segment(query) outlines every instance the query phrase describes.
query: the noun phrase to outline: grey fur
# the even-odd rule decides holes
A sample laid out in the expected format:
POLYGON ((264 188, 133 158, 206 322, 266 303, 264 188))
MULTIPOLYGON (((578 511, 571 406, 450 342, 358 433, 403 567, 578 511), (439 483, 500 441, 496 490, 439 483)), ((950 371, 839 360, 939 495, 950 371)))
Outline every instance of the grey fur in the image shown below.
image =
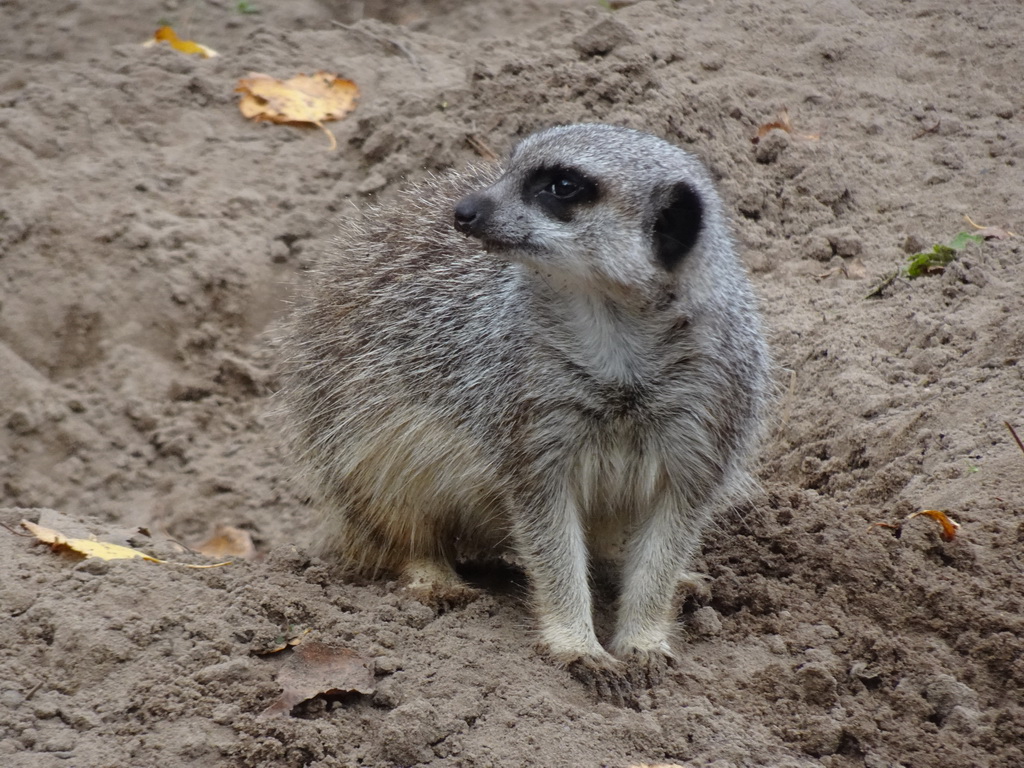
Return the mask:
POLYGON ((432 179, 342 229, 289 325, 283 402, 293 431, 296 454, 323 519, 321 551, 356 571, 404 571, 419 587, 460 588, 451 566, 457 556, 511 543, 531 577, 542 642, 556 659, 615 666, 595 636, 588 576, 590 557, 622 545, 621 597, 610 651, 617 656, 668 657, 674 592, 717 509, 749 485, 748 465, 758 444, 769 390, 769 360, 752 291, 733 246, 722 204, 704 167, 690 155, 658 138, 631 130, 596 124, 552 128, 522 140, 502 168, 481 167, 432 179), (693 223, 667 222, 695 240, 682 256, 660 261, 654 234, 677 189, 690 190, 700 205, 693 223), (596 183, 596 199, 563 208, 549 190, 523 189, 544 168, 566 169, 596 183), (475 236, 468 239, 451 226, 457 204, 462 228, 475 236))

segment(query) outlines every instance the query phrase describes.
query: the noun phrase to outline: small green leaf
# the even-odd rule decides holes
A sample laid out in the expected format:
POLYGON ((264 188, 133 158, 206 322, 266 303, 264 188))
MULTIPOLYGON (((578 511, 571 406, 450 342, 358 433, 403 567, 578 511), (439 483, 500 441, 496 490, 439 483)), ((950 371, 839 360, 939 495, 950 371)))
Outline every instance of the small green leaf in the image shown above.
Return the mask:
POLYGON ((961 231, 949 242, 948 246, 957 251, 963 250, 969 243, 979 243, 984 241, 983 237, 979 235, 974 235, 967 232, 961 231))
POLYGON ((864 298, 871 298, 880 297, 885 289, 889 287, 897 277, 904 275, 909 278, 915 278, 943 272, 946 267, 958 257, 958 253, 973 243, 984 243, 986 238, 982 235, 961 231, 947 244, 934 244, 930 251, 917 253, 910 256, 906 267, 902 270, 886 275, 864 298))
POLYGON ((933 246, 931 251, 914 254, 910 258, 906 271, 907 277, 914 278, 943 271, 946 266, 957 258, 957 254, 972 243, 984 242, 984 237, 961 231, 947 244, 937 244, 933 246))
POLYGON ((935 244, 930 252, 919 253, 912 256, 906 269, 908 277, 915 278, 935 272, 940 272, 952 261, 956 258, 958 252, 948 245, 935 244))

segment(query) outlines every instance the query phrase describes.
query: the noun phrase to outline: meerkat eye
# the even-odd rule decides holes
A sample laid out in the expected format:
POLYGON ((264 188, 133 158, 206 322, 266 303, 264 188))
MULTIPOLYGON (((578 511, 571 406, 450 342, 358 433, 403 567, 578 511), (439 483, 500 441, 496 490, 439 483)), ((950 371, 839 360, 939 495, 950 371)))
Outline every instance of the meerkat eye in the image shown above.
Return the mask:
POLYGON ((562 200, 570 200, 581 192, 582 187, 570 178, 566 177, 558 177, 549 184, 543 191, 562 200))
POLYGON ((536 205, 550 215, 560 220, 567 221, 572 218, 574 208, 595 201, 599 194, 598 184, 577 170, 564 167, 541 167, 528 176, 523 191, 524 200, 530 204, 536 205))

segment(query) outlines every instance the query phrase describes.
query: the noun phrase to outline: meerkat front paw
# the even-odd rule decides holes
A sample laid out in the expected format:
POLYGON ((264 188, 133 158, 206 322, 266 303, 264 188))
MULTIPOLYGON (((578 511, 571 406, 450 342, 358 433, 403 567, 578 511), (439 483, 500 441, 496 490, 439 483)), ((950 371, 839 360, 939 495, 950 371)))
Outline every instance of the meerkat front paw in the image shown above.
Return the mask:
POLYGON ((611 644, 611 648, 617 658, 623 661, 626 676, 636 688, 650 688, 661 683, 666 673, 674 664, 675 658, 665 632, 659 629, 638 635, 634 634, 629 637, 616 638, 611 644))
POLYGON ((662 683, 667 672, 674 664, 674 658, 669 654, 656 651, 634 651, 621 660, 607 654, 603 657, 583 656, 565 665, 570 674, 595 694, 598 699, 621 706, 636 707, 638 694, 662 683))
POLYGON ((570 643, 545 640, 538 644, 538 651, 556 664, 567 671, 598 698, 620 706, 629 705, 635 698, 632 692, 634 687, 627 675, 627 668, 624 663, 607 652, 594 638, 591 642, 570 643))

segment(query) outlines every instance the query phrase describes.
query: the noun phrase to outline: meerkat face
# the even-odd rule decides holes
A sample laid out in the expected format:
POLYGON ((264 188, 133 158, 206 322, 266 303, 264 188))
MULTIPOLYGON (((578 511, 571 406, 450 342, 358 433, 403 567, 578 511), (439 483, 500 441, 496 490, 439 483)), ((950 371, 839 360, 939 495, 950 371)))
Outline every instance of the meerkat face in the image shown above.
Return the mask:
POLYGON ((489 253, 585 283, 613 283, 630 287, 669 283, 698 247, 718 200, 705 171, 693 157, 663 140, 637 131, 604 125, 576 125, 545 130, 522 141, 512 153, 502 176, 491 186, 466 196, 454 208, 455 227, 464 234, 478 238, 489 253))

